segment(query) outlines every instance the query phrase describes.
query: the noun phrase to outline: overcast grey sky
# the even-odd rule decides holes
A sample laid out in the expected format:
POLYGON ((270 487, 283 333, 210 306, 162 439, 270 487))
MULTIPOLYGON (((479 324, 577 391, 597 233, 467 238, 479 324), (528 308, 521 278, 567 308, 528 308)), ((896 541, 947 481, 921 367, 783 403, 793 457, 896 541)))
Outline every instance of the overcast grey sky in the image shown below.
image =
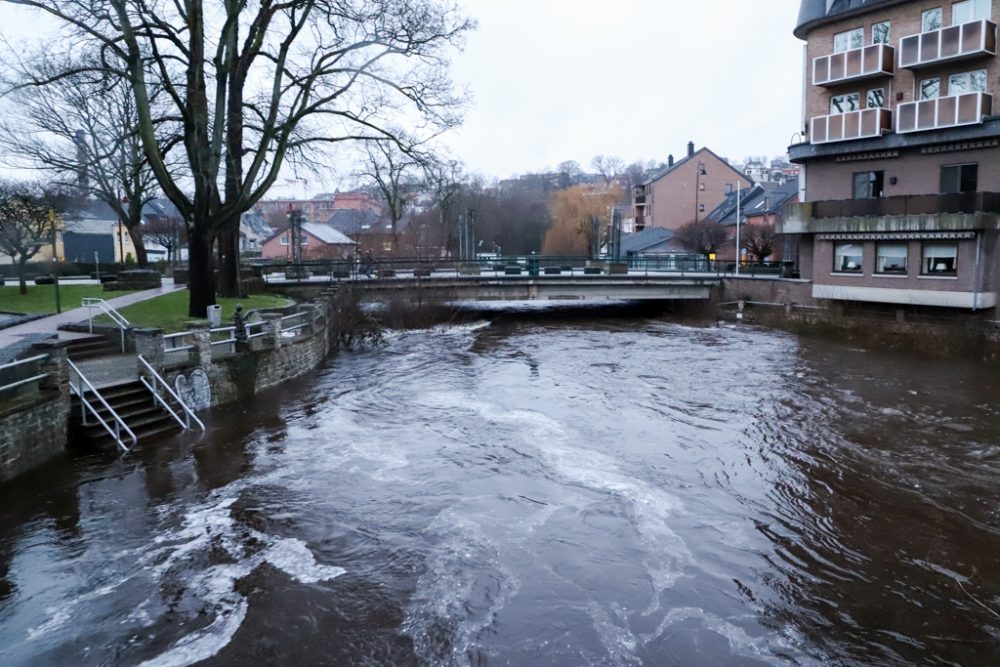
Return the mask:
MULTIPOLYGON (((761 0, 752 3, 730 0, 459 0, 480 24, 454 62, 455 80, 469 87, 474 98, 464 126, 446 141, 471 171, 500 178, 543 169, 571 159, 586 166, 595 154, 618 155, 627 161, 656 159, 664 162, 669 153, 681 156, 689 139, 735 160, 754 153, 771 156, 783 153, 800 121, 802 43, 791 34, 799 4, 794 0, 761 0)), ((33 15, 0 3, 0 33, 16 42, 36 36, 45 27, 33 15)))

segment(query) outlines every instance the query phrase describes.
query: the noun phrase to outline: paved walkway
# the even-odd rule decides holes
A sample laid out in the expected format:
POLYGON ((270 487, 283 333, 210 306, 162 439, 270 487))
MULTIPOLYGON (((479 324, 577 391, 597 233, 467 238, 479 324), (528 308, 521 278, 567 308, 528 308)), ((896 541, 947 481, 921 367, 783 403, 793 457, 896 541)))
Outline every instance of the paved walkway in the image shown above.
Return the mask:
MULTIPOLYGON (((19 325, 0 330, 0 350, 12 346, 22 346, 28 341, 34 341, 56 335, 61 339, 77 338, 86 335, 57 330, 60 325, 85 321, 88 317, 88 308, 80 307, 19 325)), ((172 278, 164 278, 162 287, 128 294, 105 300, 117 310, 133 304, 151 299, 183 288, 183 286, 174 286, 172 278)), ((95 317, 99 314, 95 309, 95 317)))

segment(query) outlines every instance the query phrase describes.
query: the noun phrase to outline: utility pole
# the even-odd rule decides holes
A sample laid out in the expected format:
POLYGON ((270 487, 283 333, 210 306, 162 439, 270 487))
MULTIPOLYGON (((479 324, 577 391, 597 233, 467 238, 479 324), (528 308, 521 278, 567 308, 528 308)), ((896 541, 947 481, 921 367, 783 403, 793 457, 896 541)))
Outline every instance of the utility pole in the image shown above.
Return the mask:
POLYGON ((736 262, 735 275, 739 277, 741 259, 740 246, 740 229, 741 207, 741 181, 737 179, 736 212, 736 262))
POLYGON ((59 259, 57 249, 57 218, 55 210, 51 208, 49 210, 49 217, 52 239, 53 261, 53 273, 56 307, 57 313, 61 313, 61 298, 59 280, 59 259))

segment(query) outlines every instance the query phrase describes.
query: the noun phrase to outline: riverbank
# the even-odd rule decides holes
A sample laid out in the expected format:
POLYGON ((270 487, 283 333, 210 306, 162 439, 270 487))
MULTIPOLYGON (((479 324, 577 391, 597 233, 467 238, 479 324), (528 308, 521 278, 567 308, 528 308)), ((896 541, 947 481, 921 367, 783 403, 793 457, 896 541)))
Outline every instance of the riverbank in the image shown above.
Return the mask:
POLYGON ((833 302, 813 299, 809 281, 741 278, 725 278, 714 300, 705 306, 705 314, 724 320, 770 327, 803 336, 858 345, 875 350, 884 350, 937 358, 958 358, 1000 363, 1000 327, 984 313, 936 308, 855 302, 833 302))

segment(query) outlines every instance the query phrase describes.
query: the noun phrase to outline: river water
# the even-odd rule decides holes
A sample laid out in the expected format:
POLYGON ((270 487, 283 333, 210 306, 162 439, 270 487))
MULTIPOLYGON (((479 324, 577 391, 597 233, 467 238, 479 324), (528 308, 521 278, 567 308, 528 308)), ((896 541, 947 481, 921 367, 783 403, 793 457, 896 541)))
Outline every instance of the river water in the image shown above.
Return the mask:
POLYGON ((492 665, 995 665, 1000 663, 1000 391, 996 370, 965 362, 934 361, 876 353, 753 328, 687 326, 658 319, 527 316, 392 335, 380 351, 343 354, 314 375, 208 417, 208 435, 194 442, 180 436, 119 459, 95 455, 60 461, 2 490, 0 509, 0 665, 25 665, 492 665))

